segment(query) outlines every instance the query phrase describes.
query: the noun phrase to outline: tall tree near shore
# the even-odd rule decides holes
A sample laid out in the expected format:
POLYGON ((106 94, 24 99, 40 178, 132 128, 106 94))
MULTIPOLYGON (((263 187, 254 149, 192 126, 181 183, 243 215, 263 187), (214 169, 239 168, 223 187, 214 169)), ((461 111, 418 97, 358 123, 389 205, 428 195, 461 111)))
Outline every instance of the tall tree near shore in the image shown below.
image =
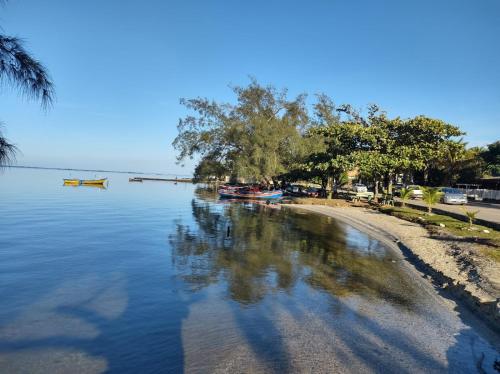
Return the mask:
POLYGON ((179 151, 178 160, 200 156, 204 160, 208 159, 226 168, 233 177, 242 177, 258 181, 263 180, 270 181, 290 169, 292 164, 301 158, 300 155, 306 151, 302 135, 308 123, 308 117, 305 105, 305 95, 300 95, 291 100, 287 98, 287 90, 279 91, 272 86, 263 86, 253 79, 247 87, 233 87, 236 98, 236 103, 218 103, 205 98, 181 99, 181 103, 196 113, 179 120, 179 133, 173 143, 174 147, 179 151))
POLYGON ((495 142, 488 145, 486 150, 483 150, 480 154, 486 164, 486 174, 493 176, 500 176, 500 140, 495 142))
POLYGON ((429 184, 437 186, 451 186, 458 182, 474 182, 481 177, 485 169, 485 162, 480 155, 484 150, 479 147, 466 148, 467 143, 463 142, 460 138, 458 141, 452 140, 448 140, 443 145, 439 153, 432 162, 432 165, 429 169, 429 184))
MULTIPOLYGON (((25 50, 21 41, 17 38, 0 34, 0 84, 5 83, 10 86, 19 90, 21 94, 29 99, 39 100, 44 108, 49 107, 52 103, 54 96, 54 86, 45 67, 25 50)), ((3 137, 0 132, 0 167, 11 162, 14 159, 17 148, 3 137)))
POLYGON ((360 135, 365 124, 361 121, 361 117, 349 106, 336 107, 332 99, 322 94, 317 96, 317 101, 314 107, 314 117, 312 125, 306 133, 306 138, 310 140, 315 146, 315 148, 310 148, 310 153, 302 163, 301 168, 311 175, 320 177, 323 186, 328 192, 327 198, 332 197, 333 184, 339 180, 341 175, 352 169, 354 165, 352 157, 353 152, 357 151, 360 146, 360 135), (347 113, 348 120, 342 120, 341 113, 347 113))
POLYGON ((458 127, 437 119, 427 117, 421 115, 405 121, 405 125, 406 129, 401 133, 401 138, 404 142, 404 146, 410 150, 409 154, 413 160, 411 167, 411 171, 422 171, 424 176, 423 181, 425 184, 429 184, 429 172, 436 161, 442 159, 449 148, 450 145, 456 138, 465 134, 458 127))
POLYGON ((418 170, 424 170, 428 168, 431 161, 441 157, 445 148, 450 144, 452 139, 463 134, 457 127, 436 119, 420 116, 404 120, 399 118, 389 119, 383 111, 379 113, 372 111, 367 121, 367 126, 364 132, 363 148, 355 154, 356 162, 360 168, 360 173, 371 176, 376 187, 384 179, 388 180, 388 192, 392 193, 392 179, 395 174, 418 170))

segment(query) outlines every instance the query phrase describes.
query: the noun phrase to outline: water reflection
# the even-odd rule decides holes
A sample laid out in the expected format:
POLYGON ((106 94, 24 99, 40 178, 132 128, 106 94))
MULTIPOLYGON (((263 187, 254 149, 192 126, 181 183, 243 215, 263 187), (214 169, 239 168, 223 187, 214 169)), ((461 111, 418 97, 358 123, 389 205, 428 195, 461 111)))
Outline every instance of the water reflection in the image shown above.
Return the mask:
POLYGON ((173 260, 179 274, 195 291, 217 282, 227 284, 227 292, 230 298, 242 304, 252 304, 275 292, 289 292, 300 282, 338 297, 356 294, 368 297, 382 298, 396 305, 410 307, 413 303, 412 286, 386 249, 377 241, 328 217, 300 213, 290 210, 285 211, 254 204, 245 203, 215 204, 212 192, 199 189, 191 203, 195 226, 189 226, 178 222, 175 234, 168 237, 173 249, 173 260))

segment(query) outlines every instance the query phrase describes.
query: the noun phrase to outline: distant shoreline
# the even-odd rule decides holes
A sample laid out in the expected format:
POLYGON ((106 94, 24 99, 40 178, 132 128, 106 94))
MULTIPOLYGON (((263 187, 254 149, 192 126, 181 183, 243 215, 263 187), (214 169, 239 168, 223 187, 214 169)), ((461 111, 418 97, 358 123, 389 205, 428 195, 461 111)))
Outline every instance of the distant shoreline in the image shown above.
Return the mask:
POLYGON ((175 175, 181 177, 185 177, 190 178, 190 176, 186 174, 178 174, 172 173, 168 174, 164 173, 145 172, 131 171, 104 170, 98 169, 88 169, 70 168, 48 167, 25 166, 11 165, 1 165, 1 167, 12 168, 40 169, 45 170, 50 170, 73 171, 95 172, 108 173, 132 174, 143 175, 153 175, 164 176, 175 175))

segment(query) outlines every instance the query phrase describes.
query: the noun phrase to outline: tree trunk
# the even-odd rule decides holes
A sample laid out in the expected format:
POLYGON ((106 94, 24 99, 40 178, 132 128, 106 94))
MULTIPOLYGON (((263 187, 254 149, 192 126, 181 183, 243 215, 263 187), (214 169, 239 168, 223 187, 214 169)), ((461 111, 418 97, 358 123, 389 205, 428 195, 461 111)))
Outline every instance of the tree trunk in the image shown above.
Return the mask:
POLYGON ((328 179, 324 177, 322 177, 321 180, 322 191, 321 192, 322 197, 326 198, 326 191, 327 189, 328 179))
POLYGON ((377 203, 378 203, 379 186, 379 182, 376 178, 374 181, 374 202, 377 203))
POLYGON ((327 185, 327 199, 331 199, 332 198, 333 186, 333 177, 330 173, 328 176, 327 185))
POLYGON ((393 185, 393 183, 392 174, 389 174, 388 178, 388 182, 387 193, 391 195, 392 195, 393 185))

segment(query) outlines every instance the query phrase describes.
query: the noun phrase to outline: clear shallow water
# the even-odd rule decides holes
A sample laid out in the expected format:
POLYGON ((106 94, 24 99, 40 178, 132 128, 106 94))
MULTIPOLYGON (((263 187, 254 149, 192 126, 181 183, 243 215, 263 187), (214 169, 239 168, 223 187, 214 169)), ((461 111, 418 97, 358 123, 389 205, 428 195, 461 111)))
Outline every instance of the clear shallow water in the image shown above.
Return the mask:
POLYGON ((453 309, 454 304, 437 296, 431 288, 408 270, 400 257, 369 236, 330 218, 245 204, 219 203, 213 194, 191 185, 157 182, 129 183, 125 174, 109 174, 109 189, 63 187, 61 181, 68 173, 57 171, 9 169, 0 176, 0 372, 176 373, 184 372, 474 372, 481 359, 485 371, 491 371, 497 352, 453 309))

